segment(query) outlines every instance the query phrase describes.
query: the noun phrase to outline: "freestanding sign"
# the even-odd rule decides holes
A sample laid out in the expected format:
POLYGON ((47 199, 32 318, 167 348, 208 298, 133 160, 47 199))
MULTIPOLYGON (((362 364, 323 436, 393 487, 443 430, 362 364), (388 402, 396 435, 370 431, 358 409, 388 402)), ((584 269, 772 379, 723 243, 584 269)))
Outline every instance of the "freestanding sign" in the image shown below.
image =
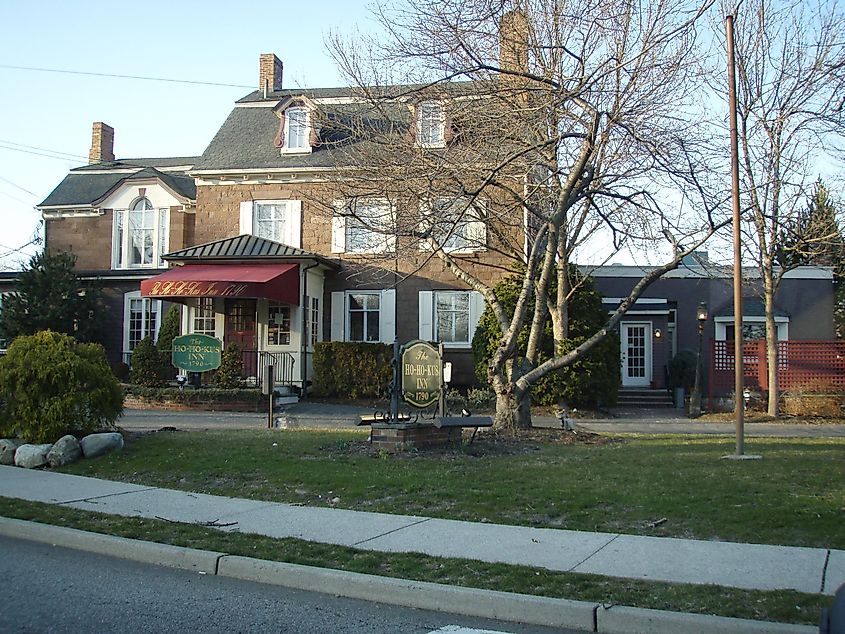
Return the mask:
POLYGON ((403 400, 410 405, 419 408, 425 408, 437 402, 440 395, 442 384, 442 362, 438 349, 430 343, 422 341, 412 341, 404 346, 401 353, 401 388, 403 400))
POLYGON ((171 362, 177 368, 190 372, 200 373, 218 368, 221 364, 222 343, 219 339, 203 334, 191 334, 173 338, 171 362))

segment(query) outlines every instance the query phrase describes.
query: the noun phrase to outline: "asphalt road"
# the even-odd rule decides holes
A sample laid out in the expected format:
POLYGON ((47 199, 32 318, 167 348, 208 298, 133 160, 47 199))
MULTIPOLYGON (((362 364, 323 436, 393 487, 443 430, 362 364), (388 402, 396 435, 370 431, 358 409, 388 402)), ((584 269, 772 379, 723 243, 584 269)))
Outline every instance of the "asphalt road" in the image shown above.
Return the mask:
POLYGON ((427 634, 431 632, 457 634, 483 631, 538 634, 564 631, 425 611, 354 600, 148 565, 21 540, 0 538, 0 631, 5 633, 154 632, 254 632, 264 634, 271 632, 392 633, 427 634))

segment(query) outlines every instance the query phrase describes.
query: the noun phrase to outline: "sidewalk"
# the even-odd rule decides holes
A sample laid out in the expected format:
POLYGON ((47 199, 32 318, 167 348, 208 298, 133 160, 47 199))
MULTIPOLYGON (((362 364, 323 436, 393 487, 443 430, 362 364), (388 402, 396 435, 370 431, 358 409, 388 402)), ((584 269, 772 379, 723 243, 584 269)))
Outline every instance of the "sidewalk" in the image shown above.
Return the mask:
POLYGON ((418 552, 435 556, 456 557, 580 573, 667 582, 718 585, 756 590, 793 589, 801 592, 831 595, 845 580, 845 551, 808 548, 649 537, 498 525, 327 508, 308 507, 208 495, 121 483, 53 472, 2 466, 0 470, 0 496, 58 504, 80 509, 127 516, 156 517, 179 522, 233 524, 219 529, 259 534, 277 538, 288 537, 382 552, 418 552))

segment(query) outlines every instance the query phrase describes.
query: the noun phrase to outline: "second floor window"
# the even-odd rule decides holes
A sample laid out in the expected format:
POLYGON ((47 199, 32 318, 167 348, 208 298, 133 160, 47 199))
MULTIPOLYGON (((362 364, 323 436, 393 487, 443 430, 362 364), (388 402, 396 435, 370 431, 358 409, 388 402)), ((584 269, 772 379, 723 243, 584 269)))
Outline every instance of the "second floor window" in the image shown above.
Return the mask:
POLYGON ((133 202, 128 210, 114 210, 113 247, 113 268, 159 268, 164 266, 161 256, 167 251, 168 237, 168 209, 156 209, 145 196, 133 202))
POLYGON ((300 200, 266 200, 264 201, 246 201, 241 203, 240 214, 240 233, 253 235, 297 248, 301 248, 301 222, 302 204, 300 200))
POLYGON ((332 252, 337 253, 375 254, 395 251, 395 218, 393 208, 385 199, 362 199, 351 203, 336 203, 337 211, 333 219, 332 252))

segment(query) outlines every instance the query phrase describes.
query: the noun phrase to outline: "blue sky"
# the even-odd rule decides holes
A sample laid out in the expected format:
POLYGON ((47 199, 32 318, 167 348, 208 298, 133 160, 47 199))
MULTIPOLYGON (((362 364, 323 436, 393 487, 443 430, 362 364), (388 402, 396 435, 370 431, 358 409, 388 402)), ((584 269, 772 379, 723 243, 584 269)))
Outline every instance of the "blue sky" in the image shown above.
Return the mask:
POLYGON ((259 54, 272 51, 284 62, 284 86, 323 87, 344 85, 323 43, 330 30, 370 30, 375 26, 363 0, 315 0, 305 3, 252 1, 242 4, 212 0, 132 3, 70 0, 64 2, 36 0, 27 1, 2 1, 4 28, 0 43, 0 80, 3 86, 0 111, 0 209, 3 230, 0 234, 0 269, 18 269, 38 247, 19 248, 31 240, 41 216, 33 207, 43 200, 71 168, 87 163, 93 121, 103 121, 115 128, 115 155, 119 157, 190 156, 201 154, 236 100, 257 87, 259 54), (238 88, 25 70, 10 66, 236 84, 238 88))

